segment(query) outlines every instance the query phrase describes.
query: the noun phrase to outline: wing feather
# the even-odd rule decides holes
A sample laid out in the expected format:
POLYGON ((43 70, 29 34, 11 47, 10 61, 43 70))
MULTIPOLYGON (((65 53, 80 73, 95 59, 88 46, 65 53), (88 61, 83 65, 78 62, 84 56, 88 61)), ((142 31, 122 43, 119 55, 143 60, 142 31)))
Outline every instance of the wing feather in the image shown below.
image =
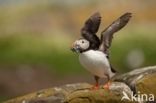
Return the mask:
POLYGON ((91 45, 91 48, 94 49, 98 49, 100 44, 100 40, 97 36, 96 34, 99 28, 101 20, 101 16, 100 16, 99 12, 94 13, 85 23, 84 26, 81 30, 81 35, 86 39, 89 41, 90 41, 91 45))
POLYGON ((127 24, 131 17, 131 13, 126 13, 124 14, 116 20, 103 31, 102 30, 101 37, 101 44, 99 49, 108 55, 106 56, 109 56, 109 48, 110 48, 113 37, 113 34, 121 29, 127 24))

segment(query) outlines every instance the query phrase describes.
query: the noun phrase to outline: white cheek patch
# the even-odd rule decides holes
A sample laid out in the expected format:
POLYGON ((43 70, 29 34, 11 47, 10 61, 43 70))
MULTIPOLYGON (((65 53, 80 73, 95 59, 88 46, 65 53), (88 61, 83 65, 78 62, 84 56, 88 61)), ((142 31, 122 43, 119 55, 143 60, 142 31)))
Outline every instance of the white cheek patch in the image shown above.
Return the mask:
POLYGON ((76 42, 78 43, 78 44, 81 48, 81 49, 85 50, 89 48, 89 42, 86 40, 80 40, 76 42))
POLYGON ((86 39, 83 39, 75 41, 75 43, 74 44, 79 46, 80 48, 80 49, 84 50, 88 49, 90 44, 89 41, 85 40, 86 39))
POLYGON ((81 44, 81 48, 86 49, 90 48, 89 47, 89 43, 87 42, 85 42, 81 44))

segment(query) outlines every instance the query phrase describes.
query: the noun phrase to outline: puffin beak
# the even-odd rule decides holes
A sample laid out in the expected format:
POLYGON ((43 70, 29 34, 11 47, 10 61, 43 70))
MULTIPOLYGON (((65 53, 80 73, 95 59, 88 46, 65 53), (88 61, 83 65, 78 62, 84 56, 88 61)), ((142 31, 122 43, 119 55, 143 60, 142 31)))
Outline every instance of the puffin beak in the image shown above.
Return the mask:
POLYGON ((80 53, 80 47, 77 45, 72 45, 71 49, 73 52, 80 53))

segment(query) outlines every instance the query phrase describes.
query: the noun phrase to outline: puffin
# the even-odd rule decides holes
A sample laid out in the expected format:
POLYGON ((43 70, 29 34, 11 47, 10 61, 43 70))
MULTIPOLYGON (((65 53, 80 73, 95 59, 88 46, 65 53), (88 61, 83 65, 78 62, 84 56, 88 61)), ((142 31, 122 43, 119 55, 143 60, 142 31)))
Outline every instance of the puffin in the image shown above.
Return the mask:
POLYGON ((71 48, 72 51, 77 53, 79 56, 79 61, 81 65, 93 75, 95 80, 95 84, 93 87, 94 89, 98 89, 99 87, 99 79, 102 78, 106 81, 103 87, 106 89, 109 89, 111 84, 111 79, 115 76, 117 72, 112 66, 109 60, 109 48, 110 48, 113 37, 114 34, 125 26, 129 21, 132 15, 132 13, 128 12, 125 13, 117 19, 107 27, 101 32, 101 38, 99 38, 96 34, 98 31, 101 21, 101 17, 99 12, 96 12, 88 18, 85 22, 84 25, 81 30, 81 35, 82 37, 74 41, 71 48))

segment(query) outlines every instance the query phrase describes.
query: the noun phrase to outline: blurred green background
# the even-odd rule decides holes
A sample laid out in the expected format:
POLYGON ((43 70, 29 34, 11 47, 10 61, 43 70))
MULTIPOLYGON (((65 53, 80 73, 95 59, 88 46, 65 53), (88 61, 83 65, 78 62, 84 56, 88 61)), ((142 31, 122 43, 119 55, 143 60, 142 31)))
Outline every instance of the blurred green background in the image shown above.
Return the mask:
POLYGON ((110 60, 112 64, 119 72, 123 73, 139 67, 155 65, 156 57, 156 11, 155 0, 84 0, 23 0, 0 0, 0 101, 4 100, 27 93, 42 89, 69 83, 85 82, 94 83, 93 79, 91 74, 86 71, 79 63, 78 59, 78 55, 70 51, 70 47, 74 40, 80 37, 80 30, 84 23, 87 18, 92 14, 97 11, 101 12, 102 18, 102 22, 98 34, 100 37, 100 32, 106 27, 114 20, 124 13, 127 12, 132 12, 133 16, 131 20, 127 26, 116 34, 112 44, 110 56, 110 60))

